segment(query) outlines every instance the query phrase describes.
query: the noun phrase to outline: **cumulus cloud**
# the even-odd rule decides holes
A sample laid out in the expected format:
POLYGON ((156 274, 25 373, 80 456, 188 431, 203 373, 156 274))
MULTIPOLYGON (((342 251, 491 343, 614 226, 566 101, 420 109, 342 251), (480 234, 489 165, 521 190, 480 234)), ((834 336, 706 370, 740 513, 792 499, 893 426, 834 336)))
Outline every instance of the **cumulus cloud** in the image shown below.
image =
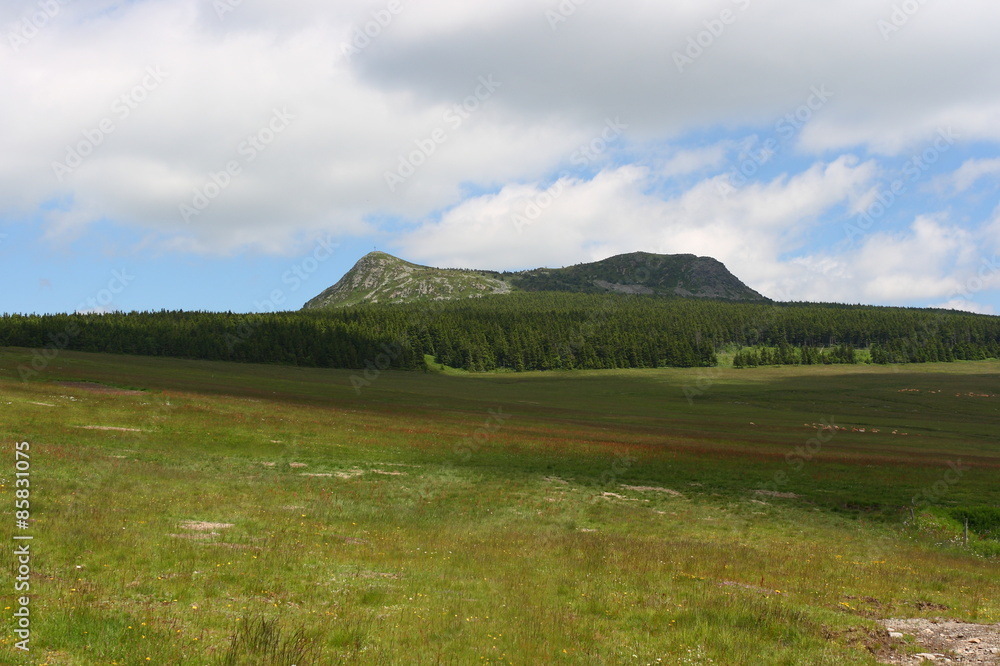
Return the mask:
POLYGON ((472 198, 447 212, 438 222, 428 224, 399 240, 398 245, 403 255, 439 265, 496 267, 565 264, 639 250, 667 253, 690 253, 718 257, 751 285, 766 291, 779 288, 775 262, 782 254, 799 248, 819 214, 859 194, 873 175, 873 164, 846 155, 830 163, 817 163, 803 173, 737 189, 727 188, 726 176, 716 176, 702 180, 684 193, 665 200, 647 190, 653 176, 648 169, 631 165, 601 171, 591 180, 564 178, 546 187, 537 183, 507 186, 497 193, 472 198))
POLYGON ((976 302, 963 299, 953 299, 945 302, 932 304, 928 307, 943 309, 964 311, 977 314, 992 315, 997 315, 996 308, 991 305, 984 305, 976 302))
POLYGON ((966 191, 982 178, 995 175, 1000 174, 1000 158, 993 159, 972 159, 964 162, 960 168, 953 173, 950 177, 951 184, 955 191, 960 192, 966 191))
MULTIPOLYGON (((786 1, 719 0, 711 3, 576 3, 524 0, 501 3, 275 0, 73 0, 40 21, 34 5, 0 7, 0 84, 7 100, 0 108, 0 216, 7 221, 43 221, 49 240, 71 243, 100 221, 138 232, 145 248, 223 256, 241 252, 292 253, 318 235, 369 236, 394 244, 407 258, 441 264, 508 268, 575 263, 636 249, 716 255, 753 286, 770 295, 828 300, 948 298, 948 277, 967 264, 970 244, 1000 242, 997 223, 976 213, 961 221, 914 213, 902 228, 866 237, 860 247, 815 248, 811 244, 873 201, 878 171, 946 127, 967 144, 1000 140, 1000 57, 993 46, 1000 5, 980 0, 955 4, 925 3, 909 14, 866 0, 846 0, 833 7, 786 1), (760 174, 725 194, 732 166, 767 148, 768 132, 780 137, 781 167, 763 158, 760 174), (625 128, 588 153, 610 122, 625 128)), ((955 170, 950 185, 959 193, 1000 172, 997 159, 976 157, 955 170)))
POLYGON ((679 150, 666 160, 658 169, 660 175, 667 178, 686 175, 698 172, 708 168, 719 167, 724 163, 728 156, 730 145, 721 143, 701 148, 679 150))
POLYGON ((314 21, 303 4, 288 9, 272 4, 268 16, 283 15, 276 28, 267 26, 258 8, 240 5, 221 19, 202 2, 155 0, 93 15, 82 1, 66 9, 17 52, 0 50, 0 82, 18 103, 4 105, 2 131, 7 149, 0 157, 0 207, 26 215, 43 202, 57 199, 67 204, 48 214, 50 235, 84 234, 89 223, 107 219, 162 235, 167 245, 194 251, 225 253, 248 247, 267 252, 284 252, 297 236, 325 233, 356 234, 372 231, 367 219, 374 214, 416 217, 453 204, 465 185, 539 174, 585 136, 585 130, 561 127, 550 119, 517 126, 493 110, 488 99, 473 113, 461 112, 461 125, 447 120, 449 111, 476 90, 478 79, 469 80, 463 94, 450 101, 422 101, 405 92, 381 90, 359 77, 339 49, 347 27, 365 16, 359 11, 320 12, 314 21), (384 176, 438 128, 446 130, 445 140, 403 187, 389 191, 384 176), (289 119, 280 132, 272 130, 275 113, 289 119), (186 216, 180 206, 196 209, 186 216))
POLYGON ((1000 267, 995 256, 983 253, 982 233, 969 231, 943 215, 917 217, 903 232, 875 233, 865 237, 855 251, 836 253, 816 253, 797 258, 793 262, 809 270, 801 276, 801 300, 828 300, 895 305, 927 303, 942 307, 986 313, 993 307, 981 303, 990 290, 1000 287, 1000 267))
POLYGON ((394 35, 372 47, 359 64, 366 77, 390 86, 445 97, 458 93, 462 82, 490 70, 512 82, 503 103, 527 117, 551 113, 592 120, 618 114, 633 122, 636 133, 667 135, 713 124, 769 123, 800 105, 814 86, 827 85, 836 99, 802 138, 813 151, 865 145, 882 152, 899 152, 944 125, 951 125, 966 138, 999 138, 1000 130, 993 120, 1000 109, 1000 94, 995 92, 1000 70, 983 66, 998 60, 990 38, 1000 16, 1000 6, 981 1, 952 6, 926 4, 886 38, 878 22, 894 20, 892 7, 852 0, 820 12, 810 3, 734 1, 704 4, 631 2, 582 5, 562 22, 551 24, 545 13, 557 10, 558 3, 508 2, 506 14, 422 34, 394 35), (680 72, 675 63, 675 54, 695 57, 680 72), (719 20, 728 11, 729 22, 719 20))

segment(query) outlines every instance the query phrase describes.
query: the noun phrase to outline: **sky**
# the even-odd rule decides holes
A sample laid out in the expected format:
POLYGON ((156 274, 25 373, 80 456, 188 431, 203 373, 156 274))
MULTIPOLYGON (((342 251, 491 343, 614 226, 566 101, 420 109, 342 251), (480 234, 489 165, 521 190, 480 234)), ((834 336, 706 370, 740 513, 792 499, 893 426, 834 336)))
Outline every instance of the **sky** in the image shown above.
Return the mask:
POLYGON ((1000 314, 1000 3, 990 0, 671 0, 509 0, 498 4, 441 0, 8 0, 0 5, 0 213, 1 313, 180 309, 249 312, 295 309, 340 278, 362 255, 376 248, 419 264, 503 270, 566 266, 628 252, 689 253, 717 258, 748 285, 772 299, 936 307, 1000 314))

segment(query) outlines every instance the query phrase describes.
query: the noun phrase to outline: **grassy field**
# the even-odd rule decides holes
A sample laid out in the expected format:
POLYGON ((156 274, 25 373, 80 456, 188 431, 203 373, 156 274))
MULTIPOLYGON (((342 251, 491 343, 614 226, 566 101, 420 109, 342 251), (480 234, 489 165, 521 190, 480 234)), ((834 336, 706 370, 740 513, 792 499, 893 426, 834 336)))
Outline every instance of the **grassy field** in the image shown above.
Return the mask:
POLYGON ((31 652, 14 650, 14 575, 2 579, 5 616, 0 662, 16 664, 839 664, 875 664, 887 650, 920 651, 889 639, 873 620, 891 617, 946 617, 985 623, 1000 622, 997 543, 972 534, 966 547, 949 508, 1000 505, 1000 362, 982 362, 898 367, 850 366, 509 374, 381 373, 356 392, 349 371, 227 364, 62 352, 33 381, 20 382, 16 366, 31 362, 30 350, 0 350, 2 538, 31 534, 31 652), (31 522, 27 531, 14 527, 14 442, 30 442, 31 522))

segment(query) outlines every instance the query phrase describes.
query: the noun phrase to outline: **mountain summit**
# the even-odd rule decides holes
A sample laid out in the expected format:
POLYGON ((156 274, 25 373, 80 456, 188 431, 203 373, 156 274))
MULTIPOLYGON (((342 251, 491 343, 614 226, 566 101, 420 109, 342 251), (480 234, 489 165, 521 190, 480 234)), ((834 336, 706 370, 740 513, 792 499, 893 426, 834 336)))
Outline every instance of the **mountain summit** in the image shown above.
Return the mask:
POLYGON ((738 301, 763 301, 767 299, 741 282, 719 260, 689 254, 663 255, 641 252, 618 255, 600 261, 561 268, 541 268, 517 272, 436 268, 410 263, 383 252, 371 252, 363 257, 337 283, 306 303, 304 309, 349 306, 364 303, 399 303, 426 300, 448 300, 524 291, 554 291, 584 293, 613 293, 720 299, 738 301))
POLYGON ((475 297, 490 294, 511 292, 513 287, 501 279, 501 274, 496 272, 433 268, 408 262, 383 252, 376 251, 363 256, 337 283, 306 303, 303 309, 330 307, 342 307, 365 303, 397 303, 424 300, 445 300, 475 297))

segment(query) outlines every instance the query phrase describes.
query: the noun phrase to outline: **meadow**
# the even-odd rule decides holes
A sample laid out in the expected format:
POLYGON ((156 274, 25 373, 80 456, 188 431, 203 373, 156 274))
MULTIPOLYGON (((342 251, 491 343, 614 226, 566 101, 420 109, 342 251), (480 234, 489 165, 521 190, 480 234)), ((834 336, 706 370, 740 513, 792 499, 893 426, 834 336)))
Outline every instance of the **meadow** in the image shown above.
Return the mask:
MULTIPOLYGON (((888 366, 859 365, 504 373, 383 371, 359 386, 354 371, 62 352, 29 381, 20 381, 17 367, 32 361, 31 349, 0 349, 1 538, 31 534, 31 651, 14 650, 14 576, 0 581, 5 618, 0 650, 2 664, 135 664, 875 664, 892 652, 919 652, 910 640, 891 640, 877 618, 942 617, 982 623, 1000 623, 1000 582, 996 536, 973 530, 966 545, 956 509, 990 512, 1000 505, 1000 361, 888 366), (15 441, 31 446, 31 520, 27 531, 14 527, 15 441)), ((8 546, 3 571, 17 569, 8 546)))

